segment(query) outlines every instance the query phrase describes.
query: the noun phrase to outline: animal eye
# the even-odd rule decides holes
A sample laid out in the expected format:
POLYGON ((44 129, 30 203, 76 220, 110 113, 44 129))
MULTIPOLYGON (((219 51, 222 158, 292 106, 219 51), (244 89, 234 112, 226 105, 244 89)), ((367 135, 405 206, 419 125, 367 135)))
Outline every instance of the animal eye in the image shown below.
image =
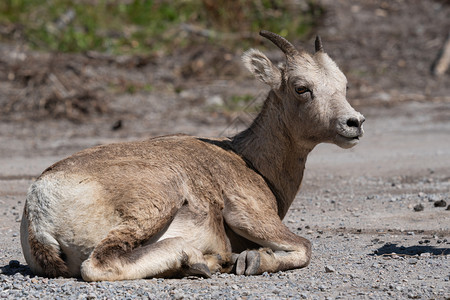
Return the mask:
POLYGON ((308 88, 304 87, 296 87, 295 90, 296 93, 299 94, 303 94, 307 92, 311 92, 310 91, 308 88))

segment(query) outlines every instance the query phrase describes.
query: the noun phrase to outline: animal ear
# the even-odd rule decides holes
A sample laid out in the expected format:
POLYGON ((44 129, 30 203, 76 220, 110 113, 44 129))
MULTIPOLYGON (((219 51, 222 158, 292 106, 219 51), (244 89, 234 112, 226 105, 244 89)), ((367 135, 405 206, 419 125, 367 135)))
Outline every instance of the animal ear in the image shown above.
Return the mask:
POLYGON ((254 49, 250 49, 243 54, 242 58, 243 62, 246 67, 254 76, 274 89, 278 89, 281 84, 281 73, 279 69, 275 66, 272 63, 263 53, 258 50, 254 49))

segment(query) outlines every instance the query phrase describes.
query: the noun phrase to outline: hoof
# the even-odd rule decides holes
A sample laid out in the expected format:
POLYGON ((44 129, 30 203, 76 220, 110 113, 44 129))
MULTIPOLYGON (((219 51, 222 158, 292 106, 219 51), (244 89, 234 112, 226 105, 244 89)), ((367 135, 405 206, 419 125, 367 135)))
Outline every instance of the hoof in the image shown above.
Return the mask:
POLYGON ((200 277, 209 278, 211 277, 211 273, 209 269, 206 264, 201 263, 197 263, 192 265, 187 269, 186 274, 188 276, 196 276, 200 277))
MULTIPOLYGON (((258 274, 258 272, 260 265, 261 257, 260 259, 260 254, 258 251, 252 250, 247 250, 235 256, 237 256, 235 266, 236 266, 235 270, 237 275, 253 275, 258 274)), ((233 257, 233 261, 234 259, 236 257, 233 257)))
POLYGON ((259 266, 260 268, 260 263, 261 259, 260 254, 258 251, 250 251, 247 253, 246 264, 247 262, 247 267, 245 273, 245 275, 253 275, 258 274, 259 266))

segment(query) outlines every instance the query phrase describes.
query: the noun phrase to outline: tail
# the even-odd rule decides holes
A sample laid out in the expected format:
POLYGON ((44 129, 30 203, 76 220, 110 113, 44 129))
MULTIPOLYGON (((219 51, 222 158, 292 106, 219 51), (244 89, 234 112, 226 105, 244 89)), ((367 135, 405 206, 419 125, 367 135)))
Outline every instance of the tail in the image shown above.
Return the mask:
POLYGON ((42 194, 36 192, 35 185, 33 184, 27 196, 21 224, 21 240, 22 248, 25 259, 33 273, 40 276, 49 277, 70 277, 69 269, 64 259, 64 254, 55 238, 49 234, 47 228, 41 225, 42 221, 41 216, 45 215, 45 211, 37 211, 38 203, 44 199, 38 199, 42 194))

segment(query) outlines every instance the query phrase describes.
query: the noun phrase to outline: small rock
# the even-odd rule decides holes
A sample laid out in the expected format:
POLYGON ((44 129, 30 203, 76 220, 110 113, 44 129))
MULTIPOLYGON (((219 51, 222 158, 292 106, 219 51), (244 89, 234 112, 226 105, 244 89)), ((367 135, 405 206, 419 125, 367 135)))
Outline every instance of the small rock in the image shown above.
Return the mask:
POLYGON ((182 99, 187 99, 191 100, 196 98, 197 96, 193 91, 189 90, 184 90, 180 92, 179 95, 182 99))
POLYGON ((277 288, 274 288, 272 291, 273 294, 277 294, 277 296, 280 292, 281 291, 277 288))
POLYGON ((318 287, 320 291, 324 291, 328 288, 324 285, 319 285, 318 287))
POLYGON ((424 210, 424 206, 421 204, 417 204, 414 208, 413 207, 414 211, 419 212, 424 210))
MULTIPOLYGON (((87 299, 97 299, 97 298, 96 294, 92 292, 93 293, 90 293, 87 295, 87 299)), ((176 297, 175 299, 177 299, 176 297)))
POLYGON ((14 268, 18 268, 20 266, 20 262, 16 260, 13 260, 9 261, 9 267, 14 268))
POLYGON ((434 207, 446 207, 447 205, 446 201, 442 200, 438 200, 440 201, 435 201, 434 203, 434 207))
POLYGON ((375 96, 380 100, 385 102, 389 102, 390 101, 392 97, 387 93, 382 92, 380 93, 379 93, 375 96))
POLYGON ((325 272, 327 273, 331 273, 335 272, 335 270, 331 265, 327 265, 326 267, 325 265, 325 272))
POLYGON ((412 258, 408 260, 408 263, 411 264, 417 264, 418 260, 419 259, 413 258, 412 258))
POLYGON ((366 292, 363 292, 361 291, 356 294, 358 295, 362 295, 360 296, 365 295, 366 295, 366 292))
POLYGON ((122 120, 120 119, 116 121, 115 121, 111 127, 111 129, 112 131, 116 131, 122 128, 122 120))
POLYGON ((221 96, 219 95, 214 95, 210 97, 206 100, 207 105, 212 106, 223 106, 224 104, 224 102, 221 96))

